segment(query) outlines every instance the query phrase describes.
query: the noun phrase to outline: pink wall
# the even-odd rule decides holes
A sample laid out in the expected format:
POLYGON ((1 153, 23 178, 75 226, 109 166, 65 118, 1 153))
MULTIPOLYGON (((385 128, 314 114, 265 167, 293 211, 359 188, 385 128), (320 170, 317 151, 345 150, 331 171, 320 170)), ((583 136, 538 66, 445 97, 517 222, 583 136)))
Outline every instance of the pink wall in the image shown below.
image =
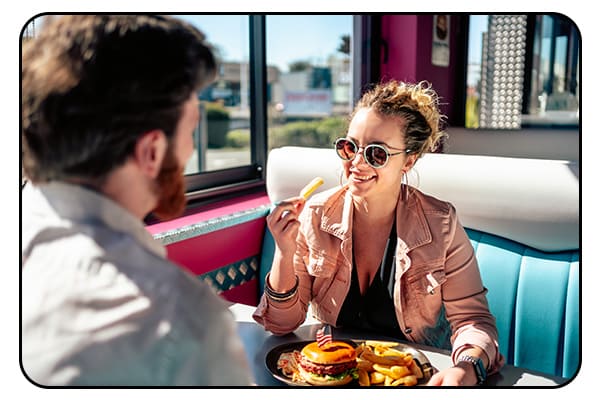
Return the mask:
POLYGON ((431 61, 433 33, 433 15, 383 15, 382 20, 382 38, 388 43, 389 55, 387 63, 381 63, 381 79, 394 79, 415 82, 423 80, 430 81, 440 97, 441 111, 450 118, 454 112, 459 111, 462 107, 454 104, 455 92, 462 89, 456 85, 463 81, 462 76, 456 75, 461 72, 457 66, 463 63, 459 42, 460 20, 462 16, 452 15, 450 19, 450 62, 448 67, 434 66, 431 61))
POLYGON ((387 63, 384 63, 383 54, 381 60, 381 76, 382 80, 394 79, 398 80, 414 82, 417 78, 417 66, 418 42, 416 39, 418 35, 418 16, 412 15, 387 15, 382 17, 382 38, 388 43, 388 58, 387 63))
MULTIPOLYGON (((215 273, 224 269, 228 270, 242 261, 251 259, 259 264, 263 238, 266 227, 265 216, 226 226, 222 226, 208 232, 166 245, 168 258, 175 263, 200 278, 206 273, 215 273)), ((271 202, 265 193, 253 195, 248 195, 226 200, 189 211, 187 215, 170 221, 153 224, 146 227, 152 235, 170 232, 215 220, 217 224, 224 218, 232 218, 248 210, 267 205, 271 202)), ((224 288, 220 295, 227 300, 255 306, 258 302, 258 294, 259 290, 258 279, 258 270, 253 277, 238 282, 241 275, 237 275, 234 287, 224 288)))

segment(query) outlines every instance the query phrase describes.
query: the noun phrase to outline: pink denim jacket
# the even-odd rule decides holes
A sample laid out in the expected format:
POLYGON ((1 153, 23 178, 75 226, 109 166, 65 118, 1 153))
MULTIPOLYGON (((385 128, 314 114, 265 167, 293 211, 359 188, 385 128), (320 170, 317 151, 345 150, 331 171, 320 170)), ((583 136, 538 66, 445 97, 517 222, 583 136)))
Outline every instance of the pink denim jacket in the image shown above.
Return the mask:
MULTIPOLYGON (((490 313, 473 248, 450 203, 440 201, 411 187, 406 200, 398 202, 396 214, 397 244, 395 259, 396 267, 394 298, 398 323, 408 340, 440 348, 452 349, 452 360, 466 347, 476 344, 485 351, 490 361, 489 372, 496 372, 505 361, 498 351, 496 320, 490 313)), ((300 217, 301 225, 294 263, 299 282, 298 295, 284 302, 274 302, 263 294, 253 318, 272 333, 280 335, 295 331, 304 321, 310 303, 315 318, 334 326, 350 285, 352 266, 352 227, 353 205, 352 198, 345 186, 316 194, 306 205, 300 217)))

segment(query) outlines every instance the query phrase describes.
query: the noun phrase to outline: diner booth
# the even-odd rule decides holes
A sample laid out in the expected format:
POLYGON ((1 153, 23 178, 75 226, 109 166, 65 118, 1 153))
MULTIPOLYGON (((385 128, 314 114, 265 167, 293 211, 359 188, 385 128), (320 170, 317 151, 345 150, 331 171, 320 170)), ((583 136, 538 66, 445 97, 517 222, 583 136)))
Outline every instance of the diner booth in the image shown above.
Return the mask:
MULTIPOLYGON (((576 375, 580 364, 579 221, 579 166, 574 162, 535 159, 449 154, 427 154, 417 162, 408 179, 409 184, 428 194, 453 203, 474 247, 491 310, 497 321, 500 349, 508 365, 489 384, 535 386, 564 384, 576 375)), ((265 366, 264 358, 268 353, 264 343, 274 344, 313 337, 318 322, 309 316, 303 327, 291 337, 275 338, 252 320, 251 313, 263 291, 265 276, 271 266, 274 244, 264 221, 273 202, 295 195, 317 175, 326 181, 318 191, 344 184, 340 162, 333 150, 287 146, 273 150, 269 153, 266 175, 267 195, 252 195, 204 212, 169 222, 176 228, 168 229, 168 223, 149 226, 155 237, 167 244, 169 257, 213 286, 218 293, 232 303, 257 381, 261 384, 277 384, 265 366)), ((447 352, 437 349, 427 349, 434 368, 442 369, 450 363, 447 352)))
MULTIPOLYGON (((468 81, 472 63, 466 63, 472 16, 465 14, 452 15, 447 44, 449 50, 443 63, 434 62, 434 14, 381 14, 354 16, 352 38, 352 99, 357 100, 361 91, 379 80, 429 81, 439 95, 449 137, 437 153, 424 155, 409 176, 408 183, 428 194, 453 203, 473 245, 492 312, 497 321, 500 350, 508 363, 496 378, 487 380, 492 385, 557 386, 576 377, 581 361, 580 304, 580 186, 579 171, 580 135, 578 103, 572 113, 549 108, 537 116, 536 82, 545 82, 544 90, 553 89, 552 80, 538 64, 547 56, 555 57, 548 65, 557 65, 559 53, 547 49, 569 45, 561 68, 565 94, 579 91, 579 35, 573 22, 560 15, 496 16, 488 20, 488 29, 495 29, 496 35, 487 35, 487 74, 481 75, 481 97, 504 80, 495 78, 498 73, 513 73, 515 63, 501 63, 503 50, 493 46, 494 38, 509 37, 510 51, 524 56, 524 87, 488 109, 490 120, 476 127, 467 125, 468 81), (510 108, 524 119, 519 127, 490 124, 495 114, 502 121, 510 108), (524 30, 514 29, 513 19, 523 22, 524 30), (516 51, 520 43, 525 45, 527 52, 516 51), (551 39, 552 46, 537 48, 551 39), (564 124, 561 117, 573 118, 564 124)), ((255 189, 236 192, 229 180, 216 200, 191 207, 185 216, 172 221, 150 224, 148 230, 167 246, 169 257, 204 281, 232 305, 258 385, 277 385, 264 363, 269 349, 286 342, 313 337, 319 323, 310 317, 295 334, 280 338, 272 336, 253 321, 251 314, 263 292, 265 275, 271 267, 274 245, 265 222, 273 202, 299 194, 300 189, 318 175, 325 179, 319 191, 343 184, 341 164, 333 149, 314 148, 300 143, 273 144, 269 131, 265 96, 274 95, 272 76, 261 60, 265 57, 262 39, 257 41, 254 74, 249 74, 256 89, 251 106, 254 116, 251 170, 255 189)), ((446 351, 428 349, 434 367, 440 369, 450 365, 446 351)), ((252 15, 253 32, 263 32, 270 19, 252 15)), ((226 177, 238 170, 222 171, 226 177)))

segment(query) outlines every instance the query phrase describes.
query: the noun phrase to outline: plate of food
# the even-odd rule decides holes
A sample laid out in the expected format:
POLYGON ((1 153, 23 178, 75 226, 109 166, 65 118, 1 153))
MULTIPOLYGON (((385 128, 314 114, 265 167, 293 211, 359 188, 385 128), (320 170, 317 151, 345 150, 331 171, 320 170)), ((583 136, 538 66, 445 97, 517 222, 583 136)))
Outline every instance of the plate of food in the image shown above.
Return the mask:
POLYGON ((398 342, 369 340, 336 340, 319 347, 316 341, 300 341, 283 344, 275 347, 268 352, 265 360, 267 368, 275 378, 291 386, 405 386, 425 385, 434 372, 434 368, 423 353, 407 344, 398 342))

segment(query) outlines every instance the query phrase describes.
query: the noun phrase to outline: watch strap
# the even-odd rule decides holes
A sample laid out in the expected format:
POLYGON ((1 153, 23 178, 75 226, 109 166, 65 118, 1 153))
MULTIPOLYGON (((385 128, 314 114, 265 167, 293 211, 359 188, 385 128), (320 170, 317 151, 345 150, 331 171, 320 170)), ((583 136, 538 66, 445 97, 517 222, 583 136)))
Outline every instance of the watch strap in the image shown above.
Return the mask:
POLYGON ((486 380, 487 376, 487 372, 485 368, 481 359, 479 358, 468 355, 461 355, 457 361, 460 362, 466 362, 472 364, 477 378, 477 384, 480 385, 486 380))

